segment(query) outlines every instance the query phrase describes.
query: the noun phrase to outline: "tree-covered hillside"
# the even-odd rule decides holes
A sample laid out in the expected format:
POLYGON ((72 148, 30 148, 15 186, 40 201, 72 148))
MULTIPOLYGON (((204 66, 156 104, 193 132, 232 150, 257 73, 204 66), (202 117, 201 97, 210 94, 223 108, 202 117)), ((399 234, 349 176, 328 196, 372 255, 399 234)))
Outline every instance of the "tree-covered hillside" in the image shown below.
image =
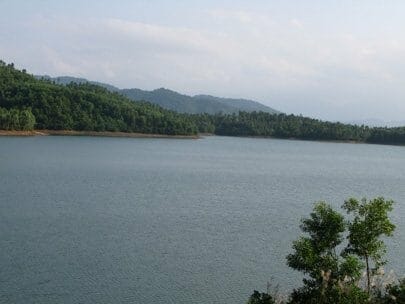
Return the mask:
POLYGON ((188 113, 192 114, 201 113, 207 113, 211 114, 223 112, 224 113, 231 113, 236 110, 231 107, 226 105, 211 101, 205 102, 198 102, 194 100, 191 96, 181 94, 171 90, 162 88, 151 91, 147 91, 138 89, 125 89, 121 90, 121 93, 130 99, 135 101, 138 100, 145 100, 157 104, 162 107, 168 109, 181 113, 188 113))
MULTIPOLYGON (((6 113, 10 117, 9 112, 26 111, 34 115, 36 129, 113 131, 150 133, 174 135, 191 135, 197 132, 196 126, 189 117, 165 110, 149 103, 135 103, 117 93, 113 93, 102 87, 87 83, 79 84, 72 83, 66 86, 56 84, 50 81, 37 79, 24 71, 20 71, 14 68, 13 64, 6 64, 0 61, 0 108, 4 108, 1 113, 6 113)), ((23 129, 15 122, 11 127, 0 126, 3 129, 23 129)))
POLYGON ((202 95, 190 96, 178 93, 174 91, 162 88, 151 91, 147 91, 138 89, 126 89, 119 91, 124 95, 133 100, 146 100, 157 104, 167 109, 173 110, 180 113, 197 114, 207 113, 208 114, 219 114, 217 113, 230 114, 237 113, 241 111, 249 112, 258 111, 274 114, 279 112, 267 106, 251 100, 226 98, 222 98, 206 95, 202 95))
MULTIPOLYGON (((350 141, 389 144, 405 144, 405 127, 387 128, 362 126, 323 121, 301 116, 252 111, 227 114, 183 114, 163 109, 157 105, 141 101, 133 101, 117 92, 111 92, 103 87, 89 83, 71 83, 67 85, 56 84, 53 80, 38 79, 22 71, 16 70, 12 64, 6 64, 0 60, 0 129, 13 130, 41 129, 62 130, 111 131, 150 133, 173 135, 192 135, 198 133, 208 133, 231 136, 256 136, 280 138, 291 138, 307 140, 340 141, 350 141)), ((163 100, 172 94, 175 99, 181 94, 163 89, 159 91, 163 100)), ((242 99, 239 103, 247 106, 242 99)), ((191 97, 184 95, 180 95, 186 99, 191 97)), ((208 100, 214 98, 205 96, 208 100)))
POLYGON ((120 89, 112 85, 100 82, 94 81, 90 81, 84 78, 73 77, 69 76, 65 76, 51 77, 47 75, 35 75, 34 77, 38 79, 42 79, 51 81, 56 83, 57 84, 68 85, 72 83, 81 84, 89 83, 92 84, 103 87, 112 92, 116 92, 120 91, 120 89))
POLYGON ((188 96, 171 90, 162 88, 150 91, 135 88, 127 89, 120 89, 109 84, 92 81, 82 78, 67 76, 51 77, 46 75, 44 76, 34 76, 37 78, 50 80, 58 84, 67 85, 71 83, 75 83, 79 84, 88 83, 94 84, 105 88, 112 92, 118 92, 134 101, 142 100, 156 104, 166 109, 175 111, 180 113, 197 114, 205 113, 212 114, 224 113, 225 114, 237 113, 241 111, 251 112, 256 111, 261 111, 275 114, 279 112, 269 107, 255 101, 244 99, 222 98, 213 96, 205 95, 188 96))
MULTIPOLYGON (((262 104, 258 102, 251 100, 246 99, 226 98, 217 97, 209 95, 196 95, 191 98, 196 101, 200 103, 216 102, 222 104, 232 107, 234 109, 230 113, 236 113, 240 111, 247 112, 264 112, 273 114, 277 114, 282 113, 262 104)), ((226 111, 222 113, 227 113, 226 111)))
POLYGON ((350 141, 385 144, 405 144, 405 127, 388 128, 361 126, 356 125, 344 124, 337 122, 328 122, 301 116, 281 114, 273 114, 261 112, 240 112, 239 114, 219 115, 209 115, 203 114, 191 116, 198 126, 199 132, 214 133, 218 135, 235 136, 254 136, 310 140, 333 141, 350 141))

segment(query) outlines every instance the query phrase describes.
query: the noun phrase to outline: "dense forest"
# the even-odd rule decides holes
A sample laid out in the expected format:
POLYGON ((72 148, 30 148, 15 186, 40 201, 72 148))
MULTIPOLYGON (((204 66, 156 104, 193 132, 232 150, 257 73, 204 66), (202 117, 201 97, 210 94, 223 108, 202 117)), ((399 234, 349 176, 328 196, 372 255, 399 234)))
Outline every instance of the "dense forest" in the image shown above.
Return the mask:
POLYGON ((239 114, 221 115, 223 114, 211 115, 201 114, 192 116, 193 121, 197 124, 199 132, 230 136, 256 136, 310 140, 337 141, 350 141, 387 144, 405 144, 405 127, 388 128, 363 126, 344 124, 337 122, 327 122, 302 116, 281 114, 273 114, 261 112, 239 112, 239 114))
POLYGON ((96 85, 86 83, 82 84, 73 83, 66 86, 56 84, 46 80, 39 80, 28 74, 24 70, 20 71, 14 68, 13 64, 6 64, 0 61, 0 101, 1 129, 12 129, 16 130, 29 129, 74 130, 97 131, 110 131, 133 132, 178 135, 189 135, 197 133, 196 125, 190 118, 145 102, 133 102, 119 94, 110 92, 106 89, 96 85), (21 125, 21 117, 29 116, 31 124, 21 125), (35 123, 31 123, 33 118, 35 123))
POLYGON ((7 109, 0 108, 0 129, 7 130, 33 130, 35 125, 35 118, 30 109, 26 109, 22 110, 14 109, 7 110, 7 109))
POLYGON ((89 83, 71 83, 67 85, 56 84, 53 80, 35 78, 24 70, 20 71, 14 68, 14 64, 7 64, 0 60, 0 129, 15 130, 45 129, 58 130, 111 131, 150 133, 173 135, 193 135, 197 133, 209 133, 218 135, 237 136, 257 136, 281 138, 291 138, 307 140, 344 141, 350 141, 387 144, 405 144, 405 127, 387 128, 362 126, 323 121, 301 116, 276 113, 256 112, 243 112, 228 114, 183 114, 164 109, 157 105, 143 101, 133 101, 117 92, 112 92, 103 87, 89 83))

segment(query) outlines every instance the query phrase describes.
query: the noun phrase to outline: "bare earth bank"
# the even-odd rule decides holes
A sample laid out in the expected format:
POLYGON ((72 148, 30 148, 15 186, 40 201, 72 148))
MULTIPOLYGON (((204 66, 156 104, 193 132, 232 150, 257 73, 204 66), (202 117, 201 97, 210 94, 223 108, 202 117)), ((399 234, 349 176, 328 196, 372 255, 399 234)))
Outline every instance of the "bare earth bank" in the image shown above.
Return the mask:
POLYGON ((166 138, 189 139, 197 139, 200 137, 197 135, 171 135, 157 134, 137 133, 115 132, 108 132, 86 131, 58 130, 44 130, 22 131, 0 130, 0 136, 46 136, 50 135, 67 136, 90 136, 113 137, 120 137, 143 138, 166 138))

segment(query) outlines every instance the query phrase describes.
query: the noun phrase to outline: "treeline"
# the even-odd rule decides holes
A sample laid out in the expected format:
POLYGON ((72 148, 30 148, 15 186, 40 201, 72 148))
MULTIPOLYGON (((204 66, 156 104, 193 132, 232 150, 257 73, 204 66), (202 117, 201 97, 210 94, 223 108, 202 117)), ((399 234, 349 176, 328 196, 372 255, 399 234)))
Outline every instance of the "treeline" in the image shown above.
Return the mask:
POLYGON ((24 70, 20 71, 14 68, 13 64, 6 64, 0 60, 0 107, 14 114, 10 116, 13 121, 8 123, 6 128, 2 124, 1 128, 18 130, 22 127, 19 122, 20 115, 13 115, 18 111, 25 113, 30 108, 34 117, 36 129, 99 131, 112 131, 150 133, 174 135, 191 135, 197 133, 196 125, 189 117, 163 109, 155 105, 144 102, 133 102, 116 93, 112 93, 104 88, 90 84, 71 84, 67 86, 54 84, 50 81, 36 79, 31 75, 27 74, 24 70))
POLYGON ((366 141, 370 143, 392 144, 405 144, 405 127, 397 127, 393 128, 373 128, 372 131, 366 141))
POLYGON ((197 124, 199 132, 204 133, 213 133, 218 135, 235 136, 257 136, 281 138, 290 138, 306 140, 345 141, 351 141, 372 143, 393 144, 405 144, 405 127, 391 128, 373 128, 362 125, 353 125, 336 122, 328 122, 301 116, 281 114, 274 114, 262 112, 240 112, 237 114, 221 115, 223 114, 211 115, 204 114, 196 115, 192 115, 193 121, 197 124))
POLYGON ((241 112, 237 115, 217 115, 213 116, 203 115, 195 116, 194 118, 198 125, 200 131, 206 131, 214 129, 215 134, 231 136, 258 136, 282 138, 291 138, 311 140, 346 140, 361 141, 366 139, 369 135, 371 129, 366 126, 360 126, 338 123, 326 122, 301 116, 281 114, 273 114, 261 112, 241 112))
POLYGON ((13 65, 0 61, 0 108, 9 112, 1 116, 4 121, 0 126, 1 129, 41 129, 91 131, 112 131, 150 133, 173 135, 193 135, 199 133, 207 133, 230 136, 258 136, 280 138, 291 138, 307 140, 348 141, 388 144, 405 144, 405 127, 395 128, 372 128, 365 126, 352 125, 335 122, 328 122, 301 116, 260 112, 240 112, 236 114, 182 114, 168 110, 147 102, 134 102, 116 92, 111 92, 102 87, 89 83, 62 85, 56 84, 49 80, 37 79, 25 72, 15 69, 13 65), (25 118, 19 116, 28 115, 30 110, 33 116, 29 124, 25 124, 25 118))

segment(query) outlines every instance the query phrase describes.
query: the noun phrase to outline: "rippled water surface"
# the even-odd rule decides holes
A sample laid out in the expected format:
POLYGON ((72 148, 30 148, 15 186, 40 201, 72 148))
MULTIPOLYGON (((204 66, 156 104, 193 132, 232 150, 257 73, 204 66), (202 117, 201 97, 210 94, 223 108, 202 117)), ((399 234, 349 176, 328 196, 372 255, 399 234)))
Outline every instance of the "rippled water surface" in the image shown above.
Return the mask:
POLYGON ((300 276, 285 266, 285 256, 290 252, 291 242, 299 236, 299 219, 309 213, 315 201, 326 200, 338 208, 348 196, 384 196, 397 202, 392 217, 397 226, 395 237, 389 243, 389 268, 395 268, 400 275, 404 274, 405 226, 405 147, 222 137, 210 137, 200 140, 63 137, 4 138, 0 139, 0 303, 174 303, 185 304, 210 303, 227 304, 244 303, 253 289, 265 289, 267 280, 280 284, 284 291, 300 283, 300 276))

